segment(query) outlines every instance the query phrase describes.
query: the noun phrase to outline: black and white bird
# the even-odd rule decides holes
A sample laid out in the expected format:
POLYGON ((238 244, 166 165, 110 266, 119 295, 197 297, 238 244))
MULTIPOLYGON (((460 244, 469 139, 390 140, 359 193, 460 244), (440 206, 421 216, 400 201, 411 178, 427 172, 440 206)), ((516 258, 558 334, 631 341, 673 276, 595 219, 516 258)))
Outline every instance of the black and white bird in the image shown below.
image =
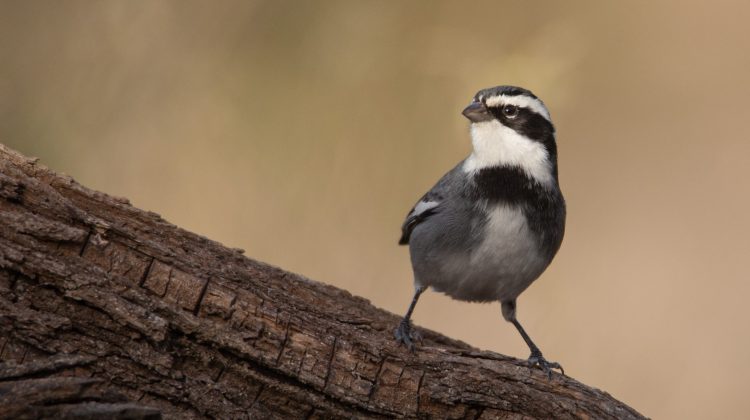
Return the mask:
POLYGON ((560 247, 564 233, 566 211, 564 199, 559 186, 555 132, 549 113, 543 102, 527 89, 511 86, 499 86, 479 91, 462 113, 469 120, 473 150, 471 154, 441 178, 433 188, 425 194, 409 212, 403 225, 400 244, 409 246, 414 275, 415 293, 407 312, 395 332, 396 340, 413 350, 419 334, 413 329, 410 318, 419 297, 429 286, 458 300, 478 302, 500 301, 503 318, 515 326, 530 349, 529 366, 538 366, 551 376, 551 369, 562 368, 558 363, 547 361, 516 318, 516 299, 548 266, 560 247))

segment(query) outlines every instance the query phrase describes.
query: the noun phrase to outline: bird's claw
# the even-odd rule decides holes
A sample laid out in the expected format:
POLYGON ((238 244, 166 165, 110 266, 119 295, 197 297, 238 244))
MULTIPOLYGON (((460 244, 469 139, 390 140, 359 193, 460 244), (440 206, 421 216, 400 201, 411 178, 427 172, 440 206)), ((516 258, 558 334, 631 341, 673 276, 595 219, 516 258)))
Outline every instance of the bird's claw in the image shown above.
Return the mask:
POLYGON ((560 364, 556 362, 549 362, 543 357, 541 353, 538 354, 532 353, 528 359, 527 363, 529 367, 533 367, 538 366, 543 372, 547 374, 550 380, 552 376, 553 369, 559 369, 562 375, 565 375, 564 370, 560 364))
POLYGON ((397 328, 394 332, 394 336, 398 344, 404 344, 411 352, 415 352, 415 342, 417 341, 421 342, 422 338, 420 333, 416 329, 412 327, 411 322, 407 320, 402 320, 397 328))

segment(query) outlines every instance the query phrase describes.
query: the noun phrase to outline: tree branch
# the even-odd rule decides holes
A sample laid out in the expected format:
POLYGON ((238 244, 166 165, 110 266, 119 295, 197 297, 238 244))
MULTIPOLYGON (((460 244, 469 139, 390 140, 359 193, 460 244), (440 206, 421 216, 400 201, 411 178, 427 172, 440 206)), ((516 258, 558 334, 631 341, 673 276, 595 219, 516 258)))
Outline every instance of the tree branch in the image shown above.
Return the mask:
POLYGON ((640 414, 601 391, 557 374, 550 380, 538 370, 527 368, 520 360, 481 350, 426 330, 424 344, 413 354, 395 344, 392 334, 399 317, 376 308, 363 298, 244 257, 240 252, 168 224, 156 214, 134 208, 125 200, 93 191, 0 144, 0 417, 110 417, 114 418, 203 417, 232 418, 348 418, 417 417, 454 418, 643 418, 640 414))

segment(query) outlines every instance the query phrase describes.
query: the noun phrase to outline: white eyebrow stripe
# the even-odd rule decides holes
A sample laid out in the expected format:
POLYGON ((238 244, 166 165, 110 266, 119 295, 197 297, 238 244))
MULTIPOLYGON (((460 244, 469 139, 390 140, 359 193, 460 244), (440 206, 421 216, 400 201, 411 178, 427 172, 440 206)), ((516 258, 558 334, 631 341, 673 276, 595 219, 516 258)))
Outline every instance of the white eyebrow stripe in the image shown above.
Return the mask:
POLYGON ((512 105, 529 109, 542 116, 549 121, 551 121, 549 112, 543 104, 537 99, 522 95, 511 96, 505 95, 500 95, 487 98, 486 103, 487 106, 492 107, 498 106, 502 104, 505 105, 512 105))

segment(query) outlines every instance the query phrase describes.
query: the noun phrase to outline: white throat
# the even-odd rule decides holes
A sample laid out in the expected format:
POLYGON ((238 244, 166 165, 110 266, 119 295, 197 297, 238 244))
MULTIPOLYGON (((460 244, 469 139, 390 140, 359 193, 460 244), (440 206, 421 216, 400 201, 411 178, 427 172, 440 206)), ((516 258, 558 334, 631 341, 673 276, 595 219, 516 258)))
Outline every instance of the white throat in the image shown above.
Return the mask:
POLYGON ((464 162, 463 170, 468 173, 474 173, 484 168, 496 166, 515 166, 525 171, 528 176, 544 185, 548 185, 554 181, 551 164, 548 152, 542 144, 532 140, 503 125, 499 121, 493 120, 471 124, 471 132, 473 152, 464 162))

